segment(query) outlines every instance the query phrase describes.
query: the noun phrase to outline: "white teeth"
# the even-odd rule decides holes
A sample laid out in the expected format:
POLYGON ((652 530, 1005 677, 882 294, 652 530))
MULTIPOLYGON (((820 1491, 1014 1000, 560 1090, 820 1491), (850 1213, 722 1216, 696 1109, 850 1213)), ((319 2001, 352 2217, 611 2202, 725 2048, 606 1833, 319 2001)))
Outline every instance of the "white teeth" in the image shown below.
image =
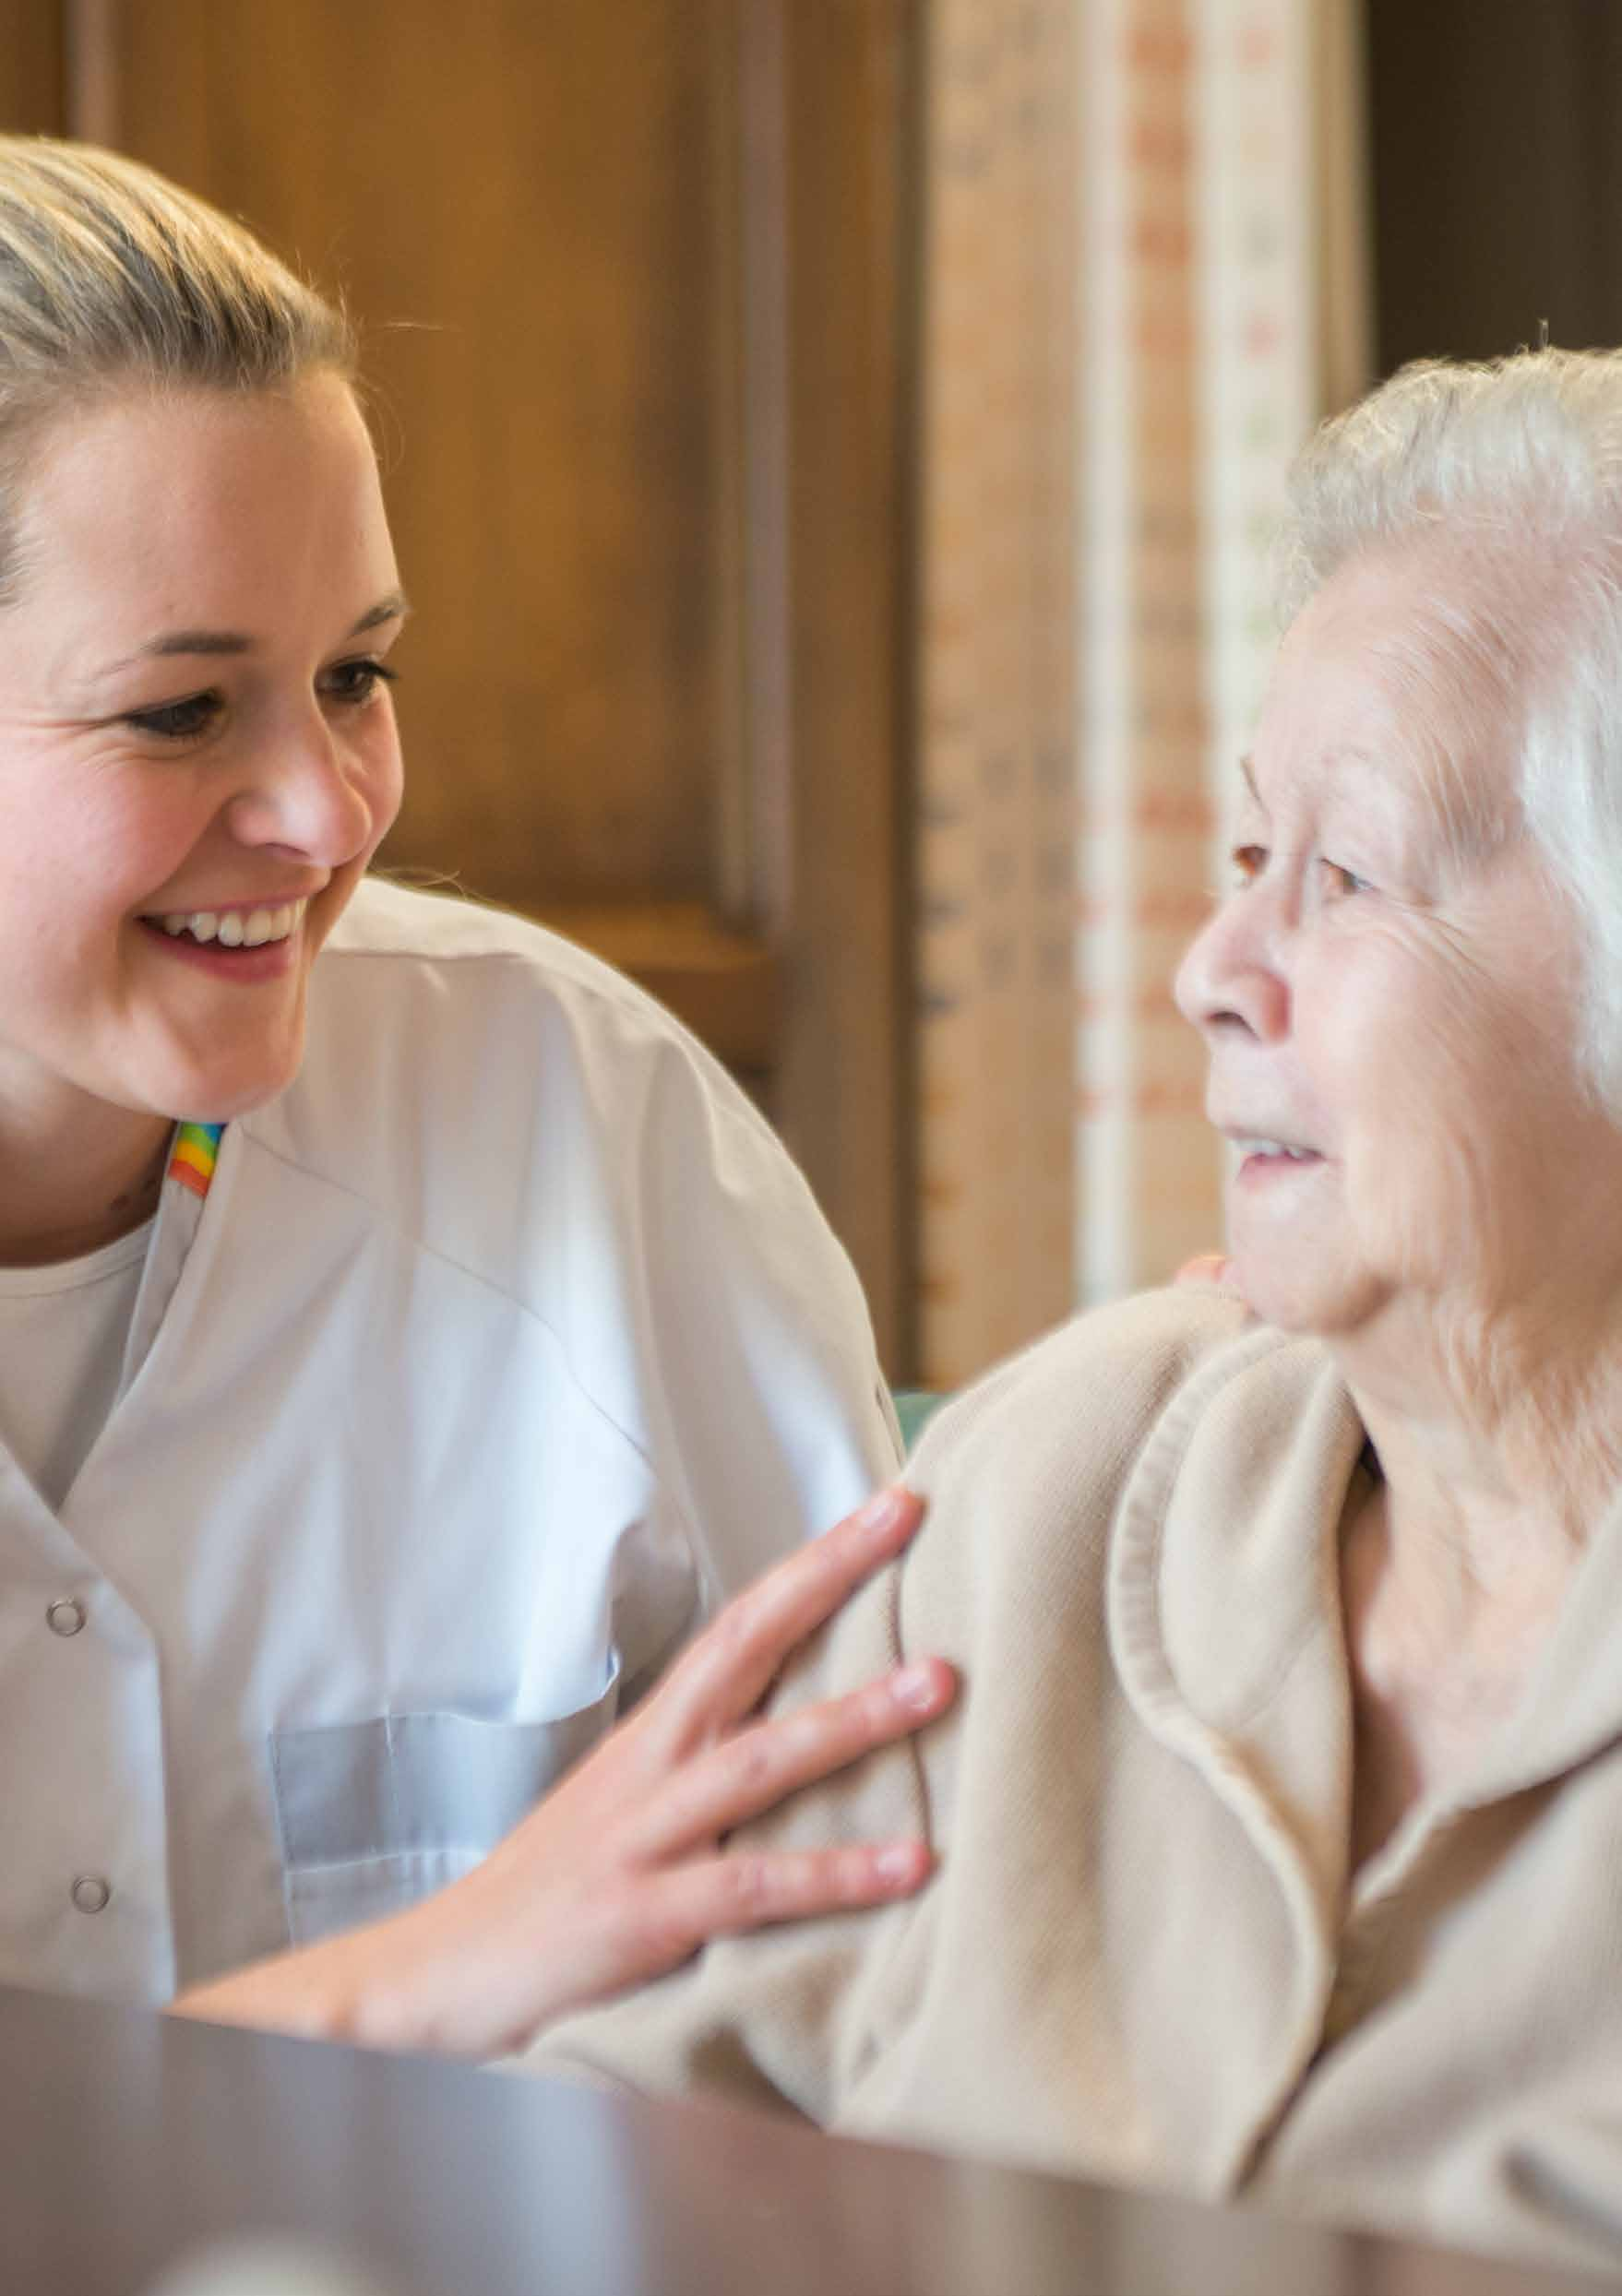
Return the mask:
POLYGON ((1314 1151, 1272 1140, 1243 1137, 1234 1142, 1242 1156, 1281 1156, 1294 1160, 1308 1160, 1315 1155, 1314 1151))
POLYGON ((273 908, 258 908, 247 912, 168 912, 154 920, 171 938, 188 933, 195 941, 205 944, 217 940, 222 947, 256 947, 288 938, 301 921, 306 903, 301 900, 273 908))

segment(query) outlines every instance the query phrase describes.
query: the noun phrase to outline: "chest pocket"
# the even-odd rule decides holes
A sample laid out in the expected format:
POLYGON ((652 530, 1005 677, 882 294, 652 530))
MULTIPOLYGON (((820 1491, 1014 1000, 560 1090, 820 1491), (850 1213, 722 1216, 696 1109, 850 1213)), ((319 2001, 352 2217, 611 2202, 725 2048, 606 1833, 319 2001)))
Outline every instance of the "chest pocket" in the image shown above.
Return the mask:
POLYGON ((291 1730, 270 1733, 269 1749, 291 1940, 299 1945, 402 1909, 471 1869, 519 1822, 555 1780, 607 1731, 615 1717, 619 1690, 617 1669, 598 1700, 565 1717, 530 1723, 492 1722, 447 1712, 393 1715, 361 1723, 291 1730))

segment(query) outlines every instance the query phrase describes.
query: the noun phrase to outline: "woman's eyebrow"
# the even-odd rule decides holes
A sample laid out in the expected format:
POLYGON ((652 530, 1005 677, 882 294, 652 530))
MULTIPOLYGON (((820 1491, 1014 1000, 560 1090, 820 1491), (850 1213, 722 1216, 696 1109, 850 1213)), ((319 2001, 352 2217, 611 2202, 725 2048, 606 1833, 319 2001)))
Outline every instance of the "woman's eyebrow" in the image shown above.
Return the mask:
MULTIPOLYGON (((1327 749, 1321 762, 1338 776, 1354 778, 1399 796, 1412 790, 1414 777, 1393 768, 1389 761, 1378 752, 1358 746, 1327 749)), ((1246 753, 1238 759, 1238 767, 1251 800, 1265 813, 1266 809, 1256 778, 1253 756, 1246 753)))
POLYGON ((110 671, 119 671, 149 659, 183 655, 236 655, 252 650, 254 640, 246 635, 233 632, 191 629, 168 633, 149 642, 133 654, 109 665, 110 671))
MULTIPOLYGON (((238 656, 254 650, 256 640, 242 632, 197 628, 166 633, 148 642, 135 653, 108 665, 102 674, 111 675, 148 660, 182 656, 238 656)), ((360 617, 346 634, 346 639, 356 637, 395 619, 404 619, 411 610, 403 592, 396 590, 387 595, 360 617)))
POLYGON ((406 618, 411 612, 411 604, 402 590, 395 590, 388 594, 359 619, 347 635, 352 637, 358 636, 388 621, 406 618))

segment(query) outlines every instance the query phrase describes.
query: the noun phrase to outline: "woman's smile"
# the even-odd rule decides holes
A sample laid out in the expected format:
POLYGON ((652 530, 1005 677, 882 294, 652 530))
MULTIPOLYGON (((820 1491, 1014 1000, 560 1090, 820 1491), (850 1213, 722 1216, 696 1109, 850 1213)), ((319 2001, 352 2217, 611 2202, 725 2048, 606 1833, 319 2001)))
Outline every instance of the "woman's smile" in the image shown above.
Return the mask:
POLYGON ((159 924, 170 938, 186 936, 201 945, 217 941, 226 948, 254 947, 288 939, 301 921, 307 901, 303 898, 293 900, 244 904, 155 914, 143 921, 159 924))
POLYGON ((246 986, 281 979, 292 972, 298 961, 307 900, 273 905, 262 904, 141 916, 137 923, 161 955, 225 981, 246 986))

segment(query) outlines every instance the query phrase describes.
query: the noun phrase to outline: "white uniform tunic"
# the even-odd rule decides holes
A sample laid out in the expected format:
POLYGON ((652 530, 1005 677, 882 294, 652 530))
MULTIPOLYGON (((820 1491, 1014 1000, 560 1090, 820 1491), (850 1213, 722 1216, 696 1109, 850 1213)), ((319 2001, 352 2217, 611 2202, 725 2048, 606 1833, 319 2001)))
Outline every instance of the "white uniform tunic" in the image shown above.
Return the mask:
POLYGON ((315 967, 304 1067, 280 1100, 227 1128, 207 1201, 166 1186, 116 1402, 54 1509, 0 1446, 0 1739, 5 1754, 0 1981, 148 2001, 267 1952, 395 1909, 472 1865, 718 1600, 793 1541, 833 1521, 894 1468, 898 1450, 859 1286, 795 1170, 748 1101, 668 1015, 596 960, 508 915, 367 882, 315 967))

